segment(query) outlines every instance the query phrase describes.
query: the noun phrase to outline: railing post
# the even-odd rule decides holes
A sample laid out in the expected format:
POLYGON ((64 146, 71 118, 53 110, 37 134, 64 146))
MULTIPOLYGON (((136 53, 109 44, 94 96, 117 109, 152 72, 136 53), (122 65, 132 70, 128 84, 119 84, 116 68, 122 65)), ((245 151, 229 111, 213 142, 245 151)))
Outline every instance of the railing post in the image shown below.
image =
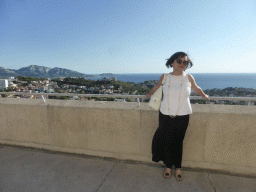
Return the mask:
POLYGON ((140 106, 140 100, 141 99, 137 98, 138 106, 140 106))
POLYGON ((247 105, 249 106, 253 106, 254 104, 254 102, 253 101, 249 101, 247 105))
POLYGON ((45 104, 46 101, 43 95, 41 95, 42 98, 45 104))

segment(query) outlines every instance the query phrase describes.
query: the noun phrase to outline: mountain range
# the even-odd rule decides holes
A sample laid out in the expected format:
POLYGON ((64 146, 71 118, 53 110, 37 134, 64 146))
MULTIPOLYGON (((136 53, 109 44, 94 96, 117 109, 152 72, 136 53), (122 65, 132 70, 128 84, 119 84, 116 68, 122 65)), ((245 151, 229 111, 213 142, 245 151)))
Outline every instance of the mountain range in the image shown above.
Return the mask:
POLYGON ((31 66, 21 68, 17 70, 13 69, 6 69, 2 67, 0 67, 0 78, 4 78, 20 76, 32 77, 45 78, 54 78, 69 77, 67 76, 74 77, 86 77, 90 76, 83 73, 75 72, 77 71, 70 70, 63 68, 56 68, 58 67, 52 68, 42 66, 34 65, 29 65, 31 66))

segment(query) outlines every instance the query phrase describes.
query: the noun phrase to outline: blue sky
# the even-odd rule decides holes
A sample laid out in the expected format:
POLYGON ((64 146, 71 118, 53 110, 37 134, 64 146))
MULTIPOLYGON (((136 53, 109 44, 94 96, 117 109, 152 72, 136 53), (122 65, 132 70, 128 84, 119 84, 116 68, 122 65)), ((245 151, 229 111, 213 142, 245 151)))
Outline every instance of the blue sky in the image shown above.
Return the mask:
POLYGON ((0 67, 12 69, 17 69, 31 65, 38 65, 52 68, 57 67, 69 69, 88 74, 111 73, 162 73, 171 71, 165 67, 166 59, 179 50, 188 53, 194 65, 188 72, 193 73, 256 73, 256 0, 199 0, 195 1, 169 0, 49 0, 0 0, 0 67))

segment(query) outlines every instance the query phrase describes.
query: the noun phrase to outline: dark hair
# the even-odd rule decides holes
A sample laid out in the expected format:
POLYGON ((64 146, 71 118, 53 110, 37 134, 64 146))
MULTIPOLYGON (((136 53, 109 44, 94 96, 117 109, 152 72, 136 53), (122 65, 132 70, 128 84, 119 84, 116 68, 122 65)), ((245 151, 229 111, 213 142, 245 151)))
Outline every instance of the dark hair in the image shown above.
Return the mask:
MULTIPOLYGON (((186 53, 182 52, 177 52, 175 53, 168 59, 167 60, 166 64, 167 68, 172 67, 172 65, 171 65, 176 59, 181 58, 185 56, 189 57, 188 56, 186 53)), ((191 68, 193 65, 192 61, 188 58, 188 64, 187 68, 191 68)))

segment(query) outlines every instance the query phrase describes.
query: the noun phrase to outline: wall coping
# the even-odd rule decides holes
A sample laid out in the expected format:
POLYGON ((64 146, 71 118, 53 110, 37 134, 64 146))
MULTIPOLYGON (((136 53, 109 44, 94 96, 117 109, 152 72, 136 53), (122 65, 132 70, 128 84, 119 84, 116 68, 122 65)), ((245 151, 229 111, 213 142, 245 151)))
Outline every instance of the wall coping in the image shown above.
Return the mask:
MULTIPOLYGON (((103 101, 93 101, 85 100, 87 101, 75 100, 64 100, 48 99, 46 103, 39 99, 7 98, 1 98, 0 100, 0 104, 17 105, 25 105, 48 106, 62 106, 66 107, 93 108, 122 109, 139 110, 145 110, 147 111, 158 112, 152 109, 151 109, 147 103, 143 103, 133 102, 125 102, 103 101)), ((192 107, 193 113, 219 113, 240 114, 256 114, 256 106, 234 105, 209 104, 193 104, 191 105, 192 107)))

